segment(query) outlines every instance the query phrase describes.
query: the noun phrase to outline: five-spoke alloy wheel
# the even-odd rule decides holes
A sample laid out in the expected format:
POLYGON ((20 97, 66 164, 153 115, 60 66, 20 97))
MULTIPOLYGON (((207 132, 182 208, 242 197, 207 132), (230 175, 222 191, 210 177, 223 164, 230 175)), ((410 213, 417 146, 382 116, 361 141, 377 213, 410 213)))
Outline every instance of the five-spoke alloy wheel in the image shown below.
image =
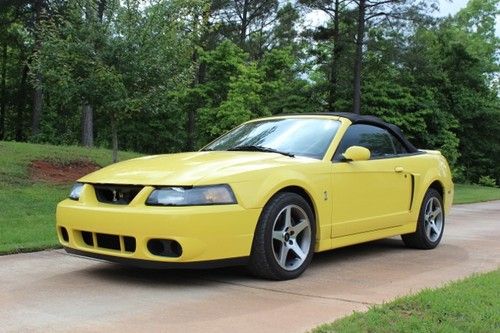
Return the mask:
POLYGON ((439 239, 442 233, 443 223, 443 217, 442 206, 439 200, 435 197, 431 197, 427 202, 425 207, 424 214, 424 227, 427 238, 434 243, 438 238, 439 239))
POLYGON ((445 221, 444 216, 442 196, 439 192, 432 188, 430 188, 424 197, 420 212, 416 231, 410 234, 402 235, 402 238, 405 244, 409 247, 423 249, 434 249, 439 243, 443 234, 445 221))
POLYGON ((315 225, 314 215, 310 206, 303 197, 295 193, 281 192, 273 197, 263 210, 256 229, 249 266, 250 270, 256 275, 270 279, 281 280, 291 279, 299 276, 307 267, 311 260, 314 249, 315 225))
POLYGON ((301 266, 306 259, 311 243, 311 230, 310 221, 305 211, 299 206, 291 204, 282 209, 274 221, 273 230, 273 251, 275 259, 282 268, 289 271, 301 266))

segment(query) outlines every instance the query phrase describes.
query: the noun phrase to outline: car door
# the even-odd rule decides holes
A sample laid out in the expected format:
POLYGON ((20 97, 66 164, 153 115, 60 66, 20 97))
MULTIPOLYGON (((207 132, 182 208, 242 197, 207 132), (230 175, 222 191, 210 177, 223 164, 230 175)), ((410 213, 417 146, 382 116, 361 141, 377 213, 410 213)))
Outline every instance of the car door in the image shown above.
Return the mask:
POLYGON ((403 157, 399 157, 404 153, 404 149, 400 142, 385 129, 377 126, 366 124, 354 124, 349 127, 340 142, 332 161, 332 199, 333 203, 332 222, 332 238, 339 237, 397 226, 405 223, 409 215, 410 203, 412 195, 412 179, 401 163, 403 157), (370 159, 363 161, 342 161, 342 154, 346 149, 354 145, 368 148, 371 153, 370 159))

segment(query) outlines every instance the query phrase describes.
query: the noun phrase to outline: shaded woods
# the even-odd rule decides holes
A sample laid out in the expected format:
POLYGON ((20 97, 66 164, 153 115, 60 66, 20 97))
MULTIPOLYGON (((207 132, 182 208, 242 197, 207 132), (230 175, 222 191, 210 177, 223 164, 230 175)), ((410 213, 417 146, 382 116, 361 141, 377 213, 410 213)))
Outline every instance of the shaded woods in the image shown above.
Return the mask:
POLYGON ((453 17, 435 18, 437 3, 430 1, 392 0, 311 0, 291 1, 265 0, 159 0, 155 1, 79 0, 3 0, 0 4, 0 140, 9 140, 110 147, 147 153, 170 152, 196 149, 243 121, 262 116, 284 113, 343 111, 377 115, 400 126, 417 147, 441 150, 452 164, 456 181, 500 180, 499 38, 495 36, 495 17, 498 13, 499 0, 473 0, 453 17), (312 27, 307 24, 311 11, 328 18, 322 26, 312 27))

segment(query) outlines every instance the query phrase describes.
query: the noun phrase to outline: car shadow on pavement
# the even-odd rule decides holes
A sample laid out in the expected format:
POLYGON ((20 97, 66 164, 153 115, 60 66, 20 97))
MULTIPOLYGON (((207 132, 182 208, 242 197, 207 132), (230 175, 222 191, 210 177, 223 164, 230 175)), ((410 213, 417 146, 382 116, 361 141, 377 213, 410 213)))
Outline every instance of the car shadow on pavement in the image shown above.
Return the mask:
POLYGON ((400 238, 387 238, 340 248, 339 248, 318 253, 315 254, 312 265, 328 265, 333 263, 346 262, 359 259, 368 259, 374 257, 378 257, 382 254, 386 253, 403 251, 408 250, 400 238))
MULTIPOLYGON (((233 281, 238 282, 252 281, 258 279, 252 276, 244 266, 229 267, 209 269, 146 269, 127 266, 112 263, 102 262, 100 264, 85 269, 87 276, 119 282, 142 284, 189 286, 201 283, 205 285, 216 283, 233 281)), ((334 265, 345 265, 358 260, 369 260, 380 256, 385 253, 389 253, 403 251, 407 250, 400 239, 384 239, 328 251, 315 254, 311 266, 308 270, 315 270, 334 265)))
POLYGON ((90 277, 127 283, 153 285, 170 285, 181 286, 205 285, 205 286, 218 282, 210 277, 216 275, 236 277, 239 276, 243 277, 249 275, 245 267, 229 267, 209 269, 147 269, 135 267, 131 267, 112 263, 103 263, 96 266, 86 269, 86 275, 90 277))

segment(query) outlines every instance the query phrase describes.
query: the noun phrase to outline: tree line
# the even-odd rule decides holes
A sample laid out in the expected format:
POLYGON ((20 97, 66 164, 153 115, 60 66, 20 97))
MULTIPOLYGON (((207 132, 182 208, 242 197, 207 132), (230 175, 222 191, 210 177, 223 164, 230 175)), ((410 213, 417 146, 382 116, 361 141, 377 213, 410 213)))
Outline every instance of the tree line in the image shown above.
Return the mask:
POLYGON ((437 9, 437 1, 409 0, 149 0, 5 0, 0 3, 0 140, 8 140, 112 147, 115 155, 118 148, 146 153, 172 152, 197 149, 241 122, 257 117, 285 113, 340 111, 376 115, 399 126, 417 147, 442 150, 450 162, 456 181, 500 181, 499 39, 495 34, 495 21, 499 11, 499 0, 472 0, 454 16, 439 18, 432 15, 437 9), (327 17, 326 23, 317 27, 308 27, 306 17, 312 10, 327 17))

